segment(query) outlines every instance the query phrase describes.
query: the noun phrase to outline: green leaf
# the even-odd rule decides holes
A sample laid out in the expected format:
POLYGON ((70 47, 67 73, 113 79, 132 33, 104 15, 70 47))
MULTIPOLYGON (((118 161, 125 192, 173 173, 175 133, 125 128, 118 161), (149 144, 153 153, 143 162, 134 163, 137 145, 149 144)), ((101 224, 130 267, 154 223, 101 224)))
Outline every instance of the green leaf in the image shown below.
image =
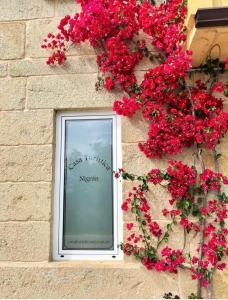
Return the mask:
POLYGON ((131 84, 131 89, 133 93, 137 93, 141 90, 140 89, 137 83, 136 83, 132 85, 131 84))
POLYGON ((203 200, 204 199, 200 197, 198 198, 197 199, 197 203, 200 204, 201 204, 203 200))
POLYGON ((180 86, 184 87, 185 86, 184 83, 183 79, 180 77, 178 77, 178 82, 180 86))
POLYGON ((200 210, 198 205, 197 204, 193 204, 192 211, 192 215, 196 217, 198 217, 200 214, 200 210))
POLYGON ((193 185, 192 184, 189 188, 189 192, 191 196, 193 196, 195 191, 195 186, 193 185))
POLYGON ((174 225, 178 225, 178 223, 175 219, 173 222, 174 225))
POLYGON ((167 115, 166 119, 168 123, 169 121, 169 124, 172 120, 172 116, 171 115, 167 115))
POLYGON ((168 231, 172 231, 172 224, 170 223, 168 225, 167 223, 167 227, 166 225, 168 231))
POLYGON ((217 198, 218 196, 218 200, 223 201, 226 203, 228 203, 228 197, 224 192, 220 194, 218 194, 217 198))
POLYGON ((183 207, 186 209, 188 209, 190 205, 190 202, 186 200, 185 200, 183 204, 183 207))
POLYGON ((225 221, 223 220, 221 222, 220 220, 220 225, 223 229, 225 225, 225 221))
POLYGON ((136 97, 136 102, 141 103, 142 103, 142 98, 139 96, 136 97))
POLYGON ((184 255, 186 259, 190 261, 191 260, 191 256, 190 253, 185 253, 185 255, 184 255))
MULTIPOLYGON (((197 299, 197 298, 196 294, 192 293, 188 296, 188 299, 197 299)), ((201 299, 201 298, 200 297, 200 299, 201 299)))
POLYGON ((170 175, 164 171, 161 171, 161 177, 165 180, 169 180, 170 179, 170 175))
POLYGON ((121 241, 120 245, 119 245, 121 250, 123 250, 124 246, 124 243, 122 242, 121 241))
POLYGON ((166 242, 167 243, 170 235, 169 234, 167 231, 164 235, 163 239, 165 243, 166 242))
POLYGON ((152 248, 148 250, 147 254, 148 258, 152 260, 153 259, 156 257, 156 253, 154 248, 152 248))
POLYGON ((126 180, 128 179, 132 181, 136 179, 135 178, 134 175, 124 172, 122 173, 122 177, 125 181, 126 180))
POLYGON ((216 154, 216 155, 215 159, 218 160, 222 155, 223 154, 220 153, 216 154))

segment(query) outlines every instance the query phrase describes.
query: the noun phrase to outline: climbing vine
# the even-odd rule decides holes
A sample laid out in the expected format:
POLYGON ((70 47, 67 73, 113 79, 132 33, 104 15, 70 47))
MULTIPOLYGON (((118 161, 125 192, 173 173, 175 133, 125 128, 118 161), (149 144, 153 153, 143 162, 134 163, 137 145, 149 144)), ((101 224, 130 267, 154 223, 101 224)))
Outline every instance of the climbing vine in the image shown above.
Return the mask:
POLYGON ((193 279, 198 281, 196 297, 202 298, 202 287, 206 289, 208 298, 212 297, 211 286, 213 275, 217 270, 222 271, 226 266, 225 259, 228 254, 227 238, 228 230, 226 226, 228 197, 224 188, 228 183, 228 179, 219 171, 219 160, 221 156, 216 147, 228 130, 228 113, 224 111, 224 96, 228 96, 228 84, 218 81, 219 74, 224 73, 228 67, 228 58, 224 62, 208 57, 207 61, 196 70, 210 76, 203 82, 198 79, 195 83, 190 77, 192 52, 184 49, 186 35, 185 18, 187 14, 186 0, 171 0, 157 6, 150 0, 78 0, 81 6, 81 12, 71 16, 65 16, 60 22, 57 34, 49 33, 40 47, 52 51, 47 61, 49 65, 65 63, 67 56, 67 52, 71 45, 87 41, 96 50, 99 73, 96 85, 97 91, 103 88, 110 92, 121 89, 123 97, 114 102, 113 109, 117 114, 132 118, 138 110, 148 125, 148 136, 146 141, 139 143, 139 150, 150 159, 155 158, 162 158, 180 153, 186 148, 193 148, 194 164, 189 166, 180 161, 170 160, 166 169, 153 169, 142 175, 132 174, 122 169, 116 172, 115 177, 135 183, 122 205, 123 211, 132 214, 136 221, 126 225, 129 234, 121 246, 125 254, 134 256, 149 270, 164 271, 176 274, 179 268, 188 268, 193 279), (167 217, 168 223, 165 229, 155 221, 151 209, 148 191, 159 186, 168 191, 170 199, 162 211, 163 216, 167 217), (176 225, 182 228, 184 234, 183 247, 179 249, 172 249, 167 245, 176 225), (138 83, 134 68, 143 60, 153 62, 144 75, 142 82, 138 83), (194 255, 186 248, 186 237, 191 233, 198 242, 194 255), (205 168, 204 155, 206 150, 211 152, 214 164, 214 169, 205 168))

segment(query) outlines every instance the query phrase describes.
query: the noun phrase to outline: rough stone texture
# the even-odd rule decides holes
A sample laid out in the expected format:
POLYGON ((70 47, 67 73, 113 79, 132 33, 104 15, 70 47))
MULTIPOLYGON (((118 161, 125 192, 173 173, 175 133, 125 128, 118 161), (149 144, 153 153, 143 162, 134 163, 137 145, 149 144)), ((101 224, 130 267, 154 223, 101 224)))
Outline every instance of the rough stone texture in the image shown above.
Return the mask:
POLYGON ((98 67, 97 69, 96 58, 95 56, 81 56, 77 57, 70 57, 64 65, 59 66, 51 67, 45 63, 43 58, 41 59, 32 59, 34 60, 29 59, 10 62, 9 71, 10 75, 14 77, 27 76, 32 76, 37 75, 35 76, 48 75, 53 75, 70 74, 97 73, 98 67))
POLYGON ((9 145, 32 144, 51 144, 53 140, 53 110, 39 110, 37 111, 23 111, 19 112, 14 111, 6 112, 0 112, 0 129, 1 127, 0 136, 0 145, 9 145))
MULTIPOLYGON (((26 51, 26 56, 28 57, 32 57, 36 58, 41 57, 47 57, 49 54, 47 50, 41 49, 40 45, 43 40, 47 35, 50 32, 56 33, 57 31, 57 24, 59 23, 60 19, 61 18, 53 18, 55 19, 41 20, 43 19, 35 20, 34 20, 27 22, 27 28, 26 51)), ((82 55, 94 55, 95 53, 93 49, 86 43, 83 44, 83 45, 75 47, 73 45, 69 50, 69 54, 82 55)))
POLYGON ((55 12, 56 16, 64 17, 66 15, 74 15, 75 12, 80 12, 82 7, 73 0, 57 0, 56 6, 56 10, 55 12))
POLYGON ((11 181, 52 181, 52 146, 0 146, 0 167, 1 171, 0 176, 0 182, 11 181))
MULTIPOLYGON (((0 223, 0 261, 46 261, 49 259, 50 243, 50 222, 43 222, 12 222, 0 223)), ((2 296, 1 293, 0 291, 0 296, 2 296)))
POLYGON ((47 19, 41 20, 43 19, 33 20, 27 22, 26 33, 26 41, 25 52, 27 57, 46 57, 49 55, 48 51, 41 48, 41 43, 50 31, 51 32, 55 33, 56 32, 57 24, 58 24, 60 19, 58 18, 56 19, 47 19))
MULTIPOLYGON (((159 168, 166 169, 168 161, 171 157, 165 157, 162 159, 148 159, 143 153, 138 150, 138 144, 128 143, 123 143, 122 150, 123 158, 123 166, 128 172, 140 175, 149 171, 150 169, 155 168, 159 168)), ((190 149, 184 149, 183 153, 180 154, 175 156, 175 160, 181 160, 185 163, 191 165, 193 164, 193 149, 189 148, 190 149)))
POLYGON ((191 293, 196 293, 197 282, 191 280, 191 276, 188 269, 187 271, 186 269, 184 270, 180 270, 179 275, 178 273, 178 278, 180 289, 180 297, 186 300, 191 293))
POLYGON ((32 109, 39 108, 70 109, 68 108, 85 108, 89 109, 94 108, 111 108, 112 103, 118 96, 113 93, 109 93, 104 91, 100 92, 96 92, 95 88, 95 84, 97 80, 97 75, 95 74, 90 75, 84 74, 79 75, 67 75, 44 77, 32 77, 28 79, 28 90, 27 94, 28 108, 32 109))
POLYGON ((23 57, 24 53, 24 41, 25 25, 21 23, 0 23, 0 57, 2 59, 12 59, 19 58, 23 57))
POLYGON ((222 155, 219 160, 220 167, 221 171, 222 172, 227 175, 228 175, 228 170, 227 172, 228 168, 228 137, 227 134, 223 140, 222 138, 222 143, 220 144, 218 148, 218 152, 222 154, 222 155))
POLYGON ((7 76, 8 67, 8 63, 6 62, 0 62, 0 77, 4 77, 7 76))
POLYGON ((54 14, 54 1, 52 0, 44 0, 40 1, 34 0, 1 0, 0 7, 1 11, 0 16, 0 21, 10 20, 20 20, 38 18, 52 17, 54 14))
POLYGON ((62 264, 50 263, 49 265, 37 264, 31 265, 22 264, 18 267, 13 265, 0 265, 0 277, 1 297, 6 298, 10 297, 17 298, 89 298, 93 299, 116 298, 143 298, 158 298, 162 298, 164 292, 172 291, 178 294, 178 285, 176 284, 177 276, 161 273, 147 272, 144 268, 140 268, 134 264, 125 265, 117 263, 107 264, 94 264, 89 262, 81 264, 79 263, 62 264))
POLYGON ((122 142, 125 143, 133 143, 145 141, 147 138, 147 134, 149 125, 148 125, 142 117, 140 113, 138 113, 132 118, 122 117, 121 120, 122 138, 122 142))
POLYGON ((10 79, 6 78, 8 79, 0 79, 0 110, 9 110, 20 109, 24 108, 25 96, 26 92, 25 89, 26 83, 26 79, 20 78, 10 79))
MULTIPOLYGON (((149 68, 154 68, 154 67, 159 64, 158 63, 150 60, 149 58, 144 57, 135 67, 135 71, 144 71, 143 75, 149 68)), ((149 42, 148 48, 151 48, 151 43, 149 42)), ((153 51, 153 49, 150 50, 153 51)))
POLYGON ((228 297, 228 289, 227 285, 228 281, 228 270, 226 269, 225 271, 221 272, 222 271, 217 271, 215 275, 213 284, 215 292, 214 293, 214 298, 219 299, 227 299, 228 297))
POLYGON ((50 220, 51 214, 51 193, 52 189, 51 183, 0 183, 0 193, 1 197, 0 206, 0 221, 18 221, 39 220, 41 221, 50 220))
MULTIPOLYGON (((213 286, 214 292, 213 298, 218 299, 227 299, 228 297, 228 290, 227 286, 228 278, 228 271, 226 270, 222 272, 220 271, 216 271, 213 282, 213 286)), ((193 291, 195 294, 196 288, 196 281, 192 281, 188 270, 181 270, 178 275, 180 290, 180 294, 181 298, 187 298, 193 291)), ((207 299, 207 294, 206 296, 203 292, 204 299, 207 299)))

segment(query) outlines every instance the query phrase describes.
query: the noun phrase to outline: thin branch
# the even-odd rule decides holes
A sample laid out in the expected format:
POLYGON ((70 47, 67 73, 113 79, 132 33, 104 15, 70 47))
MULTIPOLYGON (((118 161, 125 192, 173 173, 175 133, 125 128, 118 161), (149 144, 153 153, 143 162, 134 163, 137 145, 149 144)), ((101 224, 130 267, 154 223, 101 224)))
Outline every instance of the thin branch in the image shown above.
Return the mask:
MULTIPOLYGON (((203 248, 202 246, 204 243, 205 238, 204 233, 206 225, 206 221, 204 218, 200 223, 200 252, 199 261, 201 261, 203 257, 203 248)), ((200 163, 201 167, 202 174, 205 170, 205 165, 201 153, 202 155, 202 149, 199 148, 198 151, 198 159, 200 163)), ((197 298, 202 298, 202 290, 201 279, 199 279, 197 285, 197 298)), ((206 208, 207 206, 207 194, 208 193, 204 192, 203 203, 203 207, 206 208)), ((199 264, 198 262, 198 267, 200 267, 199 264)))
POLYGON ((218 160, 218 153, 216 148, 215 148, 212 150, 213 154, 214 166, 215 172, 219 173, 220 172, 220 168, 218 160))
MULTIPOLYGON (((206 220, 204 218, 200 223, 200 247, 201 245, 200 254, 200 260, 202 260, 203 256, 203 251, 202 246, 204 243, 204 232, 206 224, 206 220)), ((200 164, 202 174, 205 170, 205 164, 203 160, 202 153, 202 149, 198 147, 198 145, 196 141, 194 141, 194 148, 198 150, 197 153, 195 153, 198 160, 200 164)), ((187 87, 189 95, 189 97, 192 107, 192 115, 194 119, 194 137, 196 133, 196 119, 194 102, 192 100, 191 95, 191 91, 189 87, 187 87)), ((202 294, 202 290, 201 279, 198 279, 197 286, 197 297, 200 298, 201 298, 202 294)), ((204 191, 203 203, 203 207, 207 208, 207 195, 204 191)))
MULTIPOLYGON (((206 71, 206 68, 200 67, 195 67, 194 69, 194 67, 190 69, 186 72, 190 73, 194 72, 198 72, 202 73, 202 72, 206 71)), ((228 71, 228 70, 220 67, 216 67, 212 70, 217 71, 228 71)))
POLYGON ((182 251, 184 250, 186 246, 187 236, 186 228, 184 228, 184 239, 182 251))

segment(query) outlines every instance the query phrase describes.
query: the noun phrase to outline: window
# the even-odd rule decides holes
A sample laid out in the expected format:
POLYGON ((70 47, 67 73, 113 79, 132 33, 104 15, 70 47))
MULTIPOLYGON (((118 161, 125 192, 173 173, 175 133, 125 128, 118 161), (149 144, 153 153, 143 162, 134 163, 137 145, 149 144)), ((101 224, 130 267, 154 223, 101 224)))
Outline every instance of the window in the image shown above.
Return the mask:
POLYGON ((122 216, 120 207, 121 193, 119 184, 113 175, 113 170, 120 168, 120 130, 119 117, 113 113, 94 114, 62 113, 57 114, 56 159, 55 199, 54 212, 54 243, 53 247, 55 260, 86 259, 121 259, 121 251, 118 246, 122 239, 122 216))

